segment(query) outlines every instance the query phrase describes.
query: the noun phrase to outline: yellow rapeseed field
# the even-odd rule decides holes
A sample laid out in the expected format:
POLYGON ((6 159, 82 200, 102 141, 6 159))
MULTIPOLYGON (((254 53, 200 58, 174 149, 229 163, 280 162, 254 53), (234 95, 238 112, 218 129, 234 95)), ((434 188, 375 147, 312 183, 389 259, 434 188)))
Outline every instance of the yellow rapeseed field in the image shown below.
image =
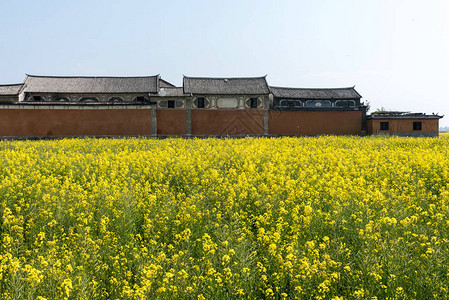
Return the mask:
POLYGON ((261 138, 227 139, 73 139, 46 141, 0 141, 0 299, 171 299, 175 298, 192 299, 415 299, 449 298, 449 136, 437 138, 359 137, 261 138))

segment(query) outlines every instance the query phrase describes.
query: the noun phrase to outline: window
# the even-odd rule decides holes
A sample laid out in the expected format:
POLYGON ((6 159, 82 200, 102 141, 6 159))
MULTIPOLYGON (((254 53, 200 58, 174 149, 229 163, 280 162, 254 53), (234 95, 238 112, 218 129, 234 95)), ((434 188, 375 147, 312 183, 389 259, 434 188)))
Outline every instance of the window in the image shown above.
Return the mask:
POLYGON ((355 101, 353 100, 337 100, 335 103, 336 106, 339 107, 347 108, 348 107, 354 107, 355 105, 355 101))
POLYGON ((422 122, 413 122, 413 130, 422 130, 422 122))
POLYGON ((253 108, 258 108, 258 98, 250 98, 250 107, 253 108))
MULTIPOLYGON (((195 98, 193 102, 193 108, 200 108, 198 109, 209 108, 210 106, 210 100, 204 97, 197 97, 199 98, 195 98)), ((220 102, 220 99, 218 99, 217 102, 220 102)), ((222 108, 221 106, 220 108, 222 108)))
POLYGON ((33 101, 38 102, 42 102, 43 101, 41 96, 33 96, 33 101))
POLYGON ((328 100, 307 100, 306 105, 306 107, 314 107, 318 108, 325 107, 330 107, 332 106, 330 101, 328 100))
POLYGON ((279 107, 290 108, 302 107, 302 102, 300 100, 288 99, 283 99, 279 100, 279 107))
POLYGON ((175 101, 173 100, 169 100, 167 101, 168 103, 168 108, 175 108, 175 101))
POLYGON ((109 102, 115 103, 119 102, 123 102, 123 99, 119 97, 113 97, 109 99, 109 102))
POLYGON ((380 130, 389 130, 389 122, 380 122, 380 130))
POLYGON ((205 106, 205 101, 204 101, 205 99, 201 97, 202 98, 197 98, 197 108, 204 108, 205 106))
POLYGON ((80 100, 80 102, 92 103, 93 102, 99 102, 97 98, 95 97, 82 97, 80 100))
POLYGON ((67 97, 61 96, 58 96, 54 97, 52 101, 57 102, 70 102, 70 99, 67 97))
POLYGON ((137 96, 135 100, 138 102, 145 102, 146 100, 147 99, 143 96, 137 96))

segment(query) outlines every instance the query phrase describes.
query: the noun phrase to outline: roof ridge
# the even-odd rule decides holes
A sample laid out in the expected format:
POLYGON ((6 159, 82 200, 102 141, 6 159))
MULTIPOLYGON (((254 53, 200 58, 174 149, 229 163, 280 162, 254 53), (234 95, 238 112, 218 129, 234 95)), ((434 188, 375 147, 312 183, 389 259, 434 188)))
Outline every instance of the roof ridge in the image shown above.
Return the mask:
POLYGON ((183 75, 184 78, 195 79, 222 79, 222 80, 226 79, 230 80, 231 79, 264 79, 268 76, 267 75, 254 77, 194 77, 183 75))
POLYGON ((41 75, 36 75, 26 74, 27 77, 31 77, 48 78, 93 78, 91 79, 98 78, 148 78, 155 77, 159 76, 159 74, 155 75, 139 76, 67 76, 41 75))
POLYGON ((12 84, 0 84, 0 86, 13 86, 22 85, 25 83, 16 83, 12 84))
POLYGON ((355 91, 355 87, 349 87, 331 88, 306 88, 290 87, 286 87, 272 86, 268 86, 271 88, 276 88, 289 89, 306 90, 337 90, 350 89, 354 89, 355 91))

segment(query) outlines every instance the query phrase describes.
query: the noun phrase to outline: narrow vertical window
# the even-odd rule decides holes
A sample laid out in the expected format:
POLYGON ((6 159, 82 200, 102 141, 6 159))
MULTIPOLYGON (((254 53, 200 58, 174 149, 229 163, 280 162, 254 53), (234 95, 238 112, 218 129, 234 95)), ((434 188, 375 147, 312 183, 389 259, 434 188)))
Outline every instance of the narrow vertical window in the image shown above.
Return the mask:
POLYGON ((418 131, 422 130, 422 122, 413 122, 413 130, 418 130, 418 131))
POLYGON ((197 108, 204 108, 205 106, 205 101, 204 101, 205 99, 201 97, 202 98, 197 98, 197 108))
POLYGON ((380 130, 389 130, 389 122, 380 122, 380 130))
POLYGON ((175 108, 175 101, 173 100, 168 100, 168 108, 175 108))
POLYGON ((258 98, 251 98, 250 101, 251 101, 250 103, 250 107, 253 108, 258 108, 258 98))

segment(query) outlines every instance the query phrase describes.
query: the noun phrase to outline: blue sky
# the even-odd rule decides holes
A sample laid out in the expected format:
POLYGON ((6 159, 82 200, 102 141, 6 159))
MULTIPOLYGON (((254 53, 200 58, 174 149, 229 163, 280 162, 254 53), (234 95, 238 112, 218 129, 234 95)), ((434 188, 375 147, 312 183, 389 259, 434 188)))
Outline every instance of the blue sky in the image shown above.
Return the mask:
POLYGON ((124 76, 161 74, 163 78, 177 85, 182 84, 182 74, 192 76, 231 77, 267 75, 269 85, 304 87, 342 87, 355 85, 364 100, 370 102, 373 110, 382 107, 395 110, 446 114, 439 124, 449 127, 449 0, 343 0, 213 1, 166 1, 116 0, 41 1, 1 0, 0 5, 0 84, 23 82, 26 73, 41 75, 99 75, 124 76))

